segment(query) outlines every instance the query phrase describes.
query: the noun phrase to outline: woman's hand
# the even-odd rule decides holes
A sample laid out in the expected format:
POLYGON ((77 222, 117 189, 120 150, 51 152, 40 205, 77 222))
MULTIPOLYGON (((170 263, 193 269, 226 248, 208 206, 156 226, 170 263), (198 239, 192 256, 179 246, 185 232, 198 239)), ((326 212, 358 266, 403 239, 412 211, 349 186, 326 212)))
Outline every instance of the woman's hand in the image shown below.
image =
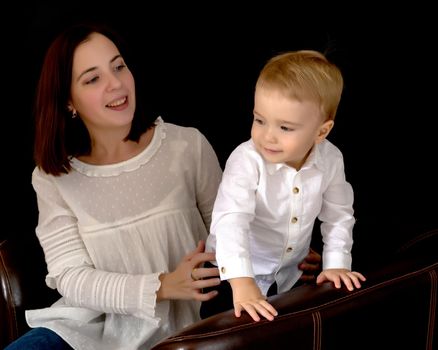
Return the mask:
POLYGON ((218 268, 209 268, 199 267, 205 262, 215 260, 215 253, 205 253, 205 242, 200 241, 196 249, 185 256, 174 271, 160 275, 161 286, 157 293, 157 301, 172 299, 178 299, 191 300, 206 301, 211 299, 217 295, 217 291, 214 290, 207 293, 202 293, 202 288, 213 287, 219 285, 220 281, 218 268))
POLYGON ((322 259, 320 254, 315 251, 310 247, 308 255, 304 259, 298 266, 299 269, 303 271, 299 281, 306 283, 312 283, 316 280, 316 276, 321 272, 321 263, 322 259))

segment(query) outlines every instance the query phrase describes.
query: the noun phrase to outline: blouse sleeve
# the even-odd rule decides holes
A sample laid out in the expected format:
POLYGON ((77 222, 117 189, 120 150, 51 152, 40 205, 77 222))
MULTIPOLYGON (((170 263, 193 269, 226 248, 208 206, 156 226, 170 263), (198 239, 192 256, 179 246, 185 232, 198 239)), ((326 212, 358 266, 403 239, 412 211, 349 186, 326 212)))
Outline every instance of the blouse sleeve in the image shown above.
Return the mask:
POLYGON ((39 215, 36 233, 44 252, 48 273, 46 277, 46 282, 49 287, 58 291, 66 300, 69 305, 89 308, 93 310, 108 313, 130 314, 140 318, 155 317, 158 311, 157 306, 164 303, 156 304, 156 292, 160 286, 158 276, 161 272, 148 275, 134 275, 103 271, 95 268, 78 231, 77 218, 62 198, 53 177, 36 168, 32 176, 32 184, 37 196, 39 215))
POLYGON ((197 169, 196 196, 198 208, 203 218, 203 219, 208 231, 210 227, 212 211, 217 192, 222 175, 222 171, 216 154, 211 145, 203 134, 200 133, 198 141, 199 158, 200 160, 197 164, 197 169))

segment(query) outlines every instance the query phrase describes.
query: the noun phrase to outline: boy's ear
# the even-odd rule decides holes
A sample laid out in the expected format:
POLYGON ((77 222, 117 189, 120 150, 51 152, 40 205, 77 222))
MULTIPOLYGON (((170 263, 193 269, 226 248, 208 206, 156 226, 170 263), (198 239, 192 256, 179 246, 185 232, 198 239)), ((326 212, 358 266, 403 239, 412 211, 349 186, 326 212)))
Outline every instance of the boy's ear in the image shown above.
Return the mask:
POLYGON ((316 143, 319 143, 323 141, 328 135, 332 129, 334 125, 334 121, 332 120, 327 120, 320 126, 318 134, 316 141, 316 143))

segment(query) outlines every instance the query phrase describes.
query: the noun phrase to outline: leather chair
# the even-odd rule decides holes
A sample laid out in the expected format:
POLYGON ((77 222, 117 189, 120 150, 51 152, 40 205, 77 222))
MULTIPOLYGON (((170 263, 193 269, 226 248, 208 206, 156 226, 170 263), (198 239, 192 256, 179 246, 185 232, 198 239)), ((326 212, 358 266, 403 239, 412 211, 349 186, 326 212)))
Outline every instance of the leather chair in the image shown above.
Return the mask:
POLYGON ((364 272, 367 278, 361 289, 349 292, 345 289, 337 289, 330 283, 319 285, 304 285, 268 299, 280 314, 272 321, 263 320, 255 323, 246 313, 237 319, 232 310, 213 316, 192 325, 156 345, 152 350, 173 350, 196 349, 200 350, 285 349, 306 350, 381 349, 432 350, 438 348, 437 296, 438 286, 438 229, 417 237, 403 246, 385 263, 364 272))
POLYGON ((45 276, 47 272, 42 250, 35 238, 24 241, 5 239, 0 241, 0 285, 1 289, 0 300, 0 348, 2 349, 8 344, 29 330, 24 315, 24 310, 29 309, 46 307, 59 298, 59 294, 45 285, 45 276))
MULTIPOLYGON (((164 340, 155 346, 152 350, 191 349, 213 350, 232 349, 281 349, 285 348, 325 350, 360 349, 421 349, 432 350, 438 348, 437 296, 438 286, 438 230, 433 230, 417 237, 407 243, 385 262, 363 272, 368 278, 361 289, 351 292, 333 287, 331 283, 320 285, 304 285, 270 298, 270 302, 278 309, 279 315, 272 321, 253 322, 246 313, 238 320, 230 310, 198 322, 164 340)), ((27 243, 4 240, 0 242, 0 349, 4 347, 29 329, 24 318, 24 310, 48 306, 59 297, 58 293, 45 286, 44 279, 46 272, 42 251, 37 242, 27 243)))

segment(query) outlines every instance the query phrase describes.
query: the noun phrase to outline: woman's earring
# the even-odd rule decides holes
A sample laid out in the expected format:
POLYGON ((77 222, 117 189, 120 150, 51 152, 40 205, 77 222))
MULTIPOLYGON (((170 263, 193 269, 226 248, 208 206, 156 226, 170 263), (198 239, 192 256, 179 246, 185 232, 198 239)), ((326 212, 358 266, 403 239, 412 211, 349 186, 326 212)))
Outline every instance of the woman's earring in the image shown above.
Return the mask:
POLYGON ((77 116, 78 115, 76 110, 73 110, 72 113, 72 119, 76 118, 77 116))

